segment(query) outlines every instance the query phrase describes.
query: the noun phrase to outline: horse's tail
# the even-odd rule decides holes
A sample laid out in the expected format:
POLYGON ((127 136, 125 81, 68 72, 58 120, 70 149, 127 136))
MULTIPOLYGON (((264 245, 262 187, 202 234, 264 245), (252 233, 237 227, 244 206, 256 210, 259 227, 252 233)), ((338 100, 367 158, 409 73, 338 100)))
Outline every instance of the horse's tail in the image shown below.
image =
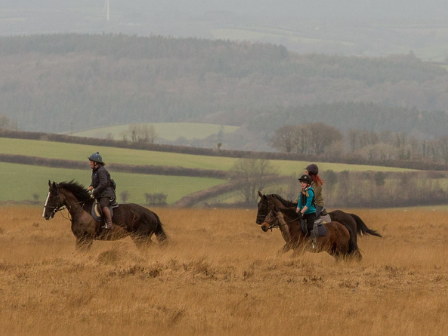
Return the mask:
POLYGON ((367 234, 373 235, 378 237, 382 237, 383 236, 376 231, 368 228, 367 226, 360 217, 355 214, 348 214, 355 220, 357 224, 357 234, 361 236, 367 234))
POLYGON ((355 232, 353 232, 352 228, 346 227, 348 229, 350 236, 349 244, 349 248, 348 255, 352 258, 359 260, 359 261, 362 260, 362 256, 359 248, 357 244, 357 240, 356 237, 357 233, 355 232))
POLYGON ((352 259, 353 257, 353 260, 361 261, 362 260, 362 256, 361 252, 359 248, 355 248, 357 249, 351 251, 349 254, 352 259))
POLYGON ((163 225, 160 219, 157 214, 153 213, 157 220, 157 226, 154 232, 156 236, 159 243, 164 243, 165 245, 168 241, 168 238, 163 228, 163 225))

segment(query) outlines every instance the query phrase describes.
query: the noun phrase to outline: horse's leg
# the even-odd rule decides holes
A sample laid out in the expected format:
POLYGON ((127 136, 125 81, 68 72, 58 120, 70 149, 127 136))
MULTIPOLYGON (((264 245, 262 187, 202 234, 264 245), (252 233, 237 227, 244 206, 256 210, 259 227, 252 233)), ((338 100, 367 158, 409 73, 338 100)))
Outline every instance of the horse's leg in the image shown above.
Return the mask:
POLYGON ((137 248, 141 251, 145 250, 150 246, 154 243, 153 242, 151 239, 151 235, 140 235, 136 234, 131 236, 132 239, 137 248))
POLYGON ((88 237, 77 237, 76 242, 76 250, 79 251, 87 251, 91 248, 93 241, 94 240, 88 237))
POLYGON ((334 210, 329 214, 332 220, 340 223, 345 227, 346 227, 350 235, 350 249, 353 251, 358 249, 357 240, 358 229, 356 220, 350 215, 340 210, 334 210))
POLYGON ((303 255, 305 251, 304 246, 296 246, 293 248, 293 252, 292 257, 295 258, 303 256, 303 255))
POLYGON ((306 249, 306 238, 304 237, 300 237, 299 236, 298 241, 294 242, 291 247, 292 247, 293 251, 294 251, 292 257, 299 257, 303 255, 305 253, 306 249))
POLYGON ((161 244, 166 246, 168 242, 168 238, 162 226, 162 224, 159 218, 155 213, 154 215, 156 216, 157 220, 157 226, 154 232, 158 242, 161 244))
POLYGON ((292 248, 290 243, 285 243, 285 245, 276 253, 278 254, 282 254, 286 253, 292 248))

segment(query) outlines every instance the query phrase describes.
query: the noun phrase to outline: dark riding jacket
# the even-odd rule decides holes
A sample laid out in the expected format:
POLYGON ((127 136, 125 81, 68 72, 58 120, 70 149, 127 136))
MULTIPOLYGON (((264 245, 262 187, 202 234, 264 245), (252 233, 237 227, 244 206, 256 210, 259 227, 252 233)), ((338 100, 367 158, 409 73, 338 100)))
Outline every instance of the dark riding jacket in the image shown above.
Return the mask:
POLYGON ((106 168, 101 165, 97 168, 92 170, 92 179, 91 186, 94 188, 93 195, 96 199, 104 197, 108 197, 113 198, 115 197, 115 193, 112 186, 110 175, 106 168))

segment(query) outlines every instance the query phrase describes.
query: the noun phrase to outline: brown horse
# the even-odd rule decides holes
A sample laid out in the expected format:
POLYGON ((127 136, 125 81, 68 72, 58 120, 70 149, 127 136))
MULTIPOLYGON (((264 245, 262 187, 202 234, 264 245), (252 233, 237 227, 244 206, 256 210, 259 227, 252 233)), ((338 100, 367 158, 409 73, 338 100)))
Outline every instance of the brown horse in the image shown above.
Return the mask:
POLYGON ((362 256, 358 248, 353 249, 350 242, 350 233, 347 228, 338 222, 334 221, 325 224, 327 231, 327 235, 316 238, 316 245, 312 244, 312 239, 303 232, 300 225, 301 219, 301 215, 297 213, 294 209, 279 209, 275 205, 265 218, 261 228, 265 231, 274 227, 279 227, 288 246, 288 250, 292 248, 296 252, 301 252, 306 251, 315 253, 326 252, 333 256, 337 261, 343 259, 354 259, 361 260, 362 256))
POLYGON ((151 237, 154 233, 161 244, 167 242, 167 237, 163 229, 162 224, 158 216, 150 210, 136 204, 121 204, 113 210, 113 218, 114 228, 110 230, 101 228, 102 223, 94 219, 91 214, 92 205, 94 201, 86 189, 81 185, 73 181, 57 183, 49 181, 49 193, 44 208, 43 217, 47 220, 53 218, 56 213, 64 208, 67 208, 71 217, 71 229, 76 238, 76 248, 89 248, 94 240, 115 240, 130 236, 139 249, 151 243, 151 237))
MULTIPOLYGON (((368 234, 381 237, 379 233, 367 227, 360 217, 354 214, 350 214, 340 210, 335 210, 328 213, 330 217, 331 221, 337 221, 346 227, 350 233, 351 244, 353 249, 357 249, 357 235, 361 236, 368 234)), ((277 206, 277 208, 284 208, 295 209, 298 204, 284 199, 280 196, 276 194, 271 194, 263 195, 260 191, 259 193, 260 199, 258 203, 258 208, 256 221, 257 225, 263 223, 265 217, 272 208, 272 206, 277 206)), ((286 251, 288 250, 285 244, 286 251)))

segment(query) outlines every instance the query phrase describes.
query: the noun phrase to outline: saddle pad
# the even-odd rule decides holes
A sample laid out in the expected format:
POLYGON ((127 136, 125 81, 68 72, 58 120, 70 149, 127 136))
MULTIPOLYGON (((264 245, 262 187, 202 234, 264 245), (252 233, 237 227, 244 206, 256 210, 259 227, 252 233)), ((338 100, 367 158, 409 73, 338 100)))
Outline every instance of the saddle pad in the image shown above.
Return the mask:
MULTIPOLYGON (((102 221, 102 212, 99 205, 98 201, 95 199, 94 203, 92 205, 91 211, 91 215, 94 219, 94 220, 99 222, 102 221)), ((109 206, 111 216, 113 219, 113 209, 118 207, 119 205, 116 203, 113 204, 109 206)))
POLYGON ((98 202, 95 199, 95 201, 92 205, 91 211, 91 215, 94 219, 96 221, 101 221, 101 211, 100 211, 98 202))
POLYGON ((327 235, 327 230, 326 225, 322 224, 321 225, 317 225, 318 229, 318 237, 325 236, 327 235))

